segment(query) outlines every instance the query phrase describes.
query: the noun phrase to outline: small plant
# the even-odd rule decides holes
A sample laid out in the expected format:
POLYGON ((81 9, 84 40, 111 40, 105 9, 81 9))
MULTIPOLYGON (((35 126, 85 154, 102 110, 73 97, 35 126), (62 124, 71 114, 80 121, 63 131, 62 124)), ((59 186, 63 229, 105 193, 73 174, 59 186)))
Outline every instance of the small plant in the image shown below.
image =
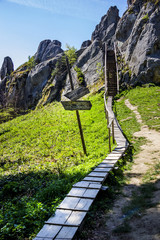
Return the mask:
POLYGON ((74 66, 72 65, 76 62, 77 58, 76 50, 78 50, 74 47, 70 47, 67 43, 66 45, 67 51, 66 49, 65 54, 68 58, 70 66, 74 66))
POLYGON ((27 69, 30 71, 34 66, 35 68, 35 64, 36 65, 34 56, 30 57, 29 55, 27 65, 27 69))
POLYGON ((77 73, 77 77, 79 85, 84 86, 85 84, 85 77, 83 73, 79 67, 78 69, 77 65, 74 69, 77 73))
POLYGON ((133 14, 134 12, 133 7, 130 7, 128 10, 129 14, 133 14))
POLYGON ((146 23, 149 19, 148 13, 141 19, 144 20, 146 23))
POLYGON ((104 69, 100 62, 98 62, 96 67, 96 71, 99 77, 99 80, 103 82, 104 82, 105 77, 104 74, 104 69))

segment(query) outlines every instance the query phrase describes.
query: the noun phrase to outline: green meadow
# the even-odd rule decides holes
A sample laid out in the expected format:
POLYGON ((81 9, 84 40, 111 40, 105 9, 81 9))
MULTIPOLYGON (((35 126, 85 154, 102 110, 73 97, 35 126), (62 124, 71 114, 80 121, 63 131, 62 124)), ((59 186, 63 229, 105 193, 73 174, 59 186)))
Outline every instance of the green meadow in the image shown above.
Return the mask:
MULTIPOLYGON (((54 102, 46 106, 2 123, 0 125, 0 203, 1 207, 0 212, 0 239, 4 240, 17 239, 15 240, 31 239, 36 235, 43 225, 45 221, 53 214, 57 206, 69 191, 74 183, 82 179, 97 165, 104 159, 109 152, 108 145, 108 133, 104 110, 103 92, 99 93, 91 94, 87 99, 91 101, 92 105, 91 111, 80 111, 82 125, 88 156, 84 155, 81 142, 75 111, 65 111, 60 102, 54 102)), ((124 133, 132 145, 134 152, 137 152, 144 139, 135 139, 133 133, 139 130, 140 126, 137 122, 134 113, 126 107, 124 101, 128 98, 132 104, 138 106, 138 110, 142 116, 143 122, 153 129, 160 130, 160 87, 148 87, 138 88, 123 92, 115 98, 122 101, 114 101, 114 111, 122 128, 124 133)), ((9 119, 8 112, 5 116, 9 119)), ((3 111, 2 117, 4 118, 5 114, 3 111)))

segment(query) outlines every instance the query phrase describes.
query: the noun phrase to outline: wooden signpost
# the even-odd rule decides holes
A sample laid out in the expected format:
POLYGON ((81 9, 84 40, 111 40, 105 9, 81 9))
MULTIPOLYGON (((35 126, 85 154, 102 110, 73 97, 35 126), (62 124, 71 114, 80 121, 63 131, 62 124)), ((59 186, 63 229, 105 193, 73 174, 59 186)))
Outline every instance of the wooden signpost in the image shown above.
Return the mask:
POLYGON ((85 155, 87 155, 87 153, 84 139, 82 127, 80 119, 79 111, 77 110, 90 110, 92 106, 91 102, 89 101, 76 101, 80 98, 89 93, 89 92, 88 88, 82 87, 80 87, 76 89, 74 89, 74 87, 73 83, 70 69, 69 64, 68 58, 66 57, 67 68, 69 76, 70 86, 71 84, 71 89, 72 91, 64 95, 71 101, 61 101, 62 104, 65 110, 76 110, 77 119, 80 133, 83 149, 85 155))
POLYGON ((73 101, 75 102, 71 101, 61 101, 62 104, 65 110, 90 110, 92 106, 90 101, 73 101))
POLYGON ((89 93, 89 89, 85 87, 80 87, 72 91, 65 94, 64 96, 71 100, 71 101, 75 101, 89 93))

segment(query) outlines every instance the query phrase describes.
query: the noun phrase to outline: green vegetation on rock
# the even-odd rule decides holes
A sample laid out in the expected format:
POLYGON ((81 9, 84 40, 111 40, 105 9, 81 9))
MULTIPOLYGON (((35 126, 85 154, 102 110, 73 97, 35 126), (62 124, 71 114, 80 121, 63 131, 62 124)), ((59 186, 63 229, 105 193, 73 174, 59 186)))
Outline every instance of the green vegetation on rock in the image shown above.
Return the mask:
POLYGON ((86 85, 85 84, 85 77, 83 73, 79 67, 78 69, 77 65, 74 69, 76 71, 77 75, 77 79, 80 86, 86 85))

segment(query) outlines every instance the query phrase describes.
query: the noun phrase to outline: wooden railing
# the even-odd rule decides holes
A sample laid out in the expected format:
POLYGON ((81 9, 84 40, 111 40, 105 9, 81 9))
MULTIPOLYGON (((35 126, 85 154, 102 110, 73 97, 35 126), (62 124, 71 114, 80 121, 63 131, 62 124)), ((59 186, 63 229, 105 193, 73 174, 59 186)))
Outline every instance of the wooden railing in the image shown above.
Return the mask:
POLYGON ((105 113, 107 121, 108 134, 109 138, 109 152, 113 151, 112 150, 112 143, 115 144, 114 128, 114 114, 112 110, 112 101, 113 97, 111 96, 109 96, 107 102, 106 99, 106 94, 104 94, 104 99, 105 113), (112 137, 112 141, 111 139, 112 137))

